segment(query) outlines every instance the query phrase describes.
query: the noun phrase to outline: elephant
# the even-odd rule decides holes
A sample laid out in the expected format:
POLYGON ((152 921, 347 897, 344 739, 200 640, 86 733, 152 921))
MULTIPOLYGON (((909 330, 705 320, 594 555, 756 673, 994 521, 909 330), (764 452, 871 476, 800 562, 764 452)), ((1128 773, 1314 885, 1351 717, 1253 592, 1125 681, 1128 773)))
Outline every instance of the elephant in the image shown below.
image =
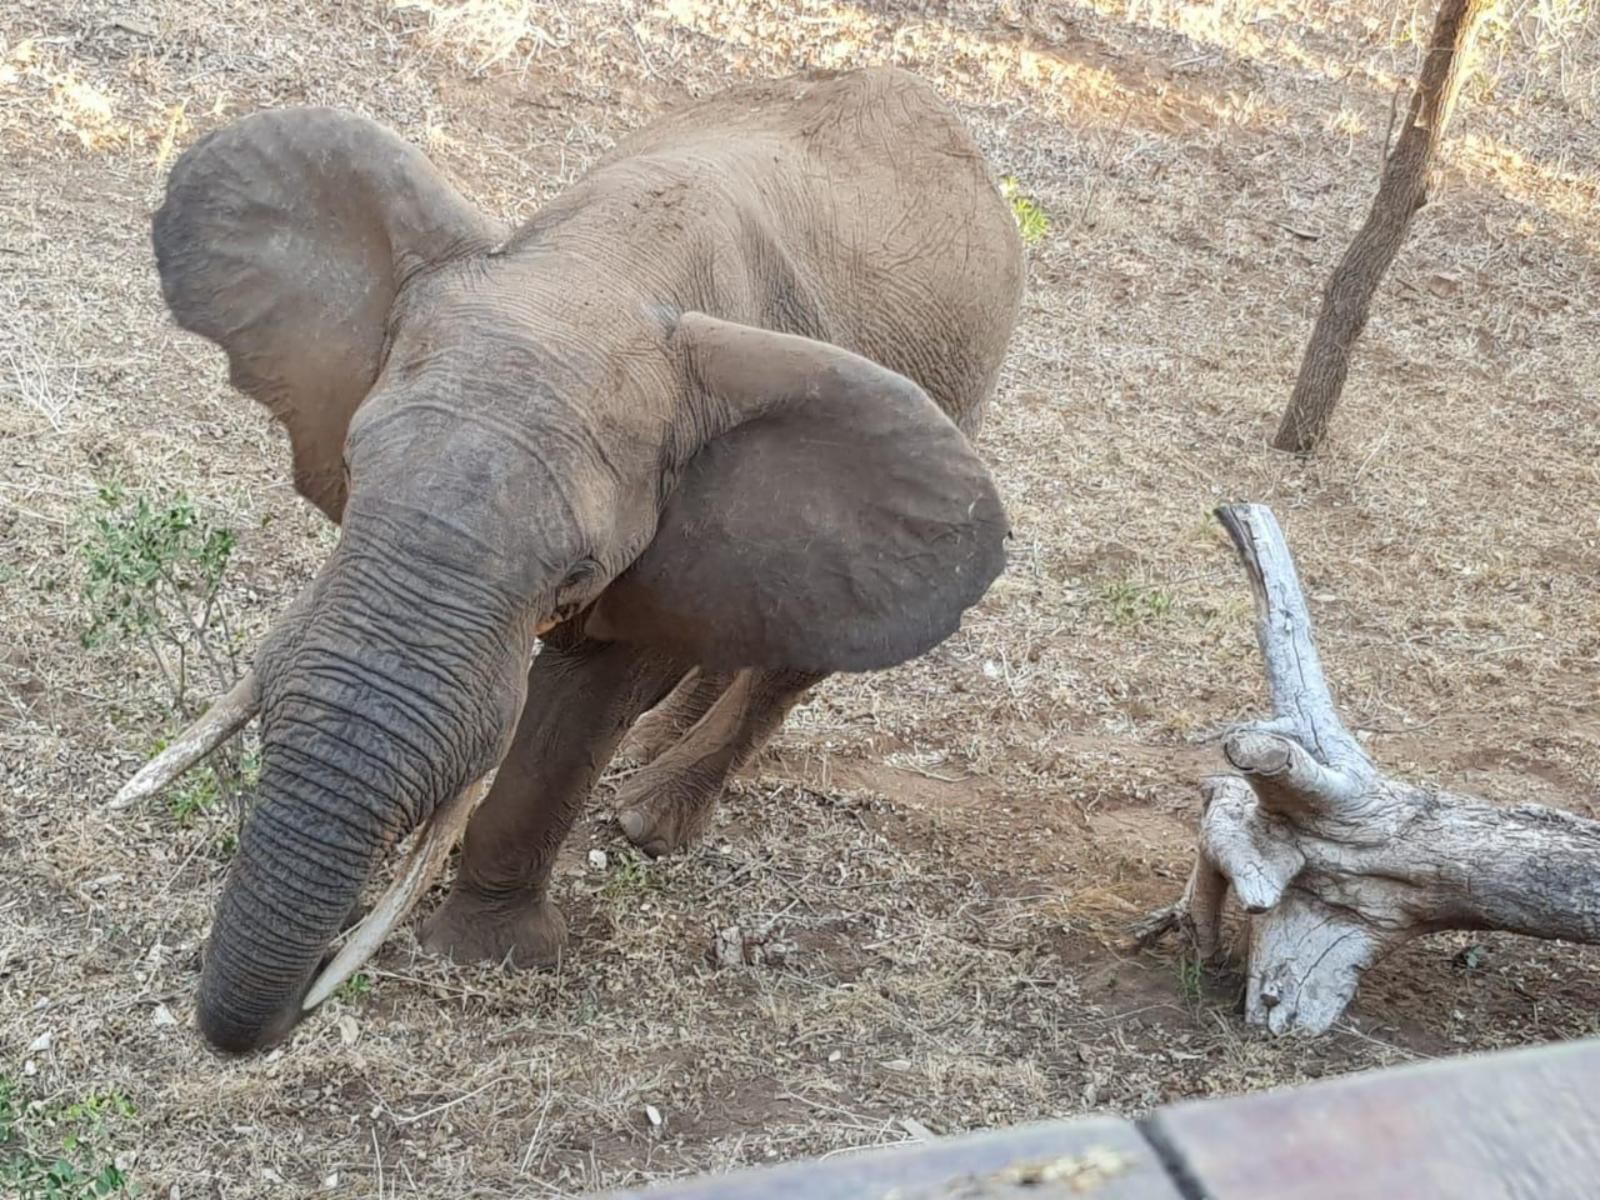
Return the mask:
POLYGON ((288 1036, 366 885, 401 839, 452 819, 466 828, 450 892, 419 929, 423 946, 458 960, 547 965, 563 951, 566 923, 551 897, 551 866, 591 790, 631 728, 644 765, 617 798, 624 834, 651 854, 674 851, 701 833, 729 775, 760 749, 806 692, 831 673, 879 671, 922 655, 951 635, 1003 570, 1010 525, 995 479, 972 446, 1018 316, 1025 272, 1017 225, 970 133, 928 83, 900 69, 874 68, 745 83, 674 110, 623 140, 572 186, 515 230, 473 206, 415 146, 360 114, 324 108, 264 109, 202 136, 175 161, 151 233, 161 292, 176 324, 224 351, 233 388, 263 405, 288 434, 296 492, 340 527, 337 545, 307 590, 272 623, 240 688, 179 742, 191 762, 258 711, 263 765, 203 950, 196 1014, 203 1038, 224 1053, 266 1049, 288 1036))

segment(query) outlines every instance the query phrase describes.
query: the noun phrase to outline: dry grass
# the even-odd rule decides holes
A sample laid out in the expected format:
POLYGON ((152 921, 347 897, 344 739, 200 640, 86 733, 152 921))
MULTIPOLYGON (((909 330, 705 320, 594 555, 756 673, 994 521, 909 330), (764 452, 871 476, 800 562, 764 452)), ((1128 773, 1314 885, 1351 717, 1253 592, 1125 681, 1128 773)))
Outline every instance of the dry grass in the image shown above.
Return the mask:
POLYGON ((1595 812, 1600 789, 1600 489, 1596 21, 1575 10, 1551 26, 1521 2, 1461 110, 1443 183, 1380 297, 1327 455, 1301 466, 1266 451, 1325 277, 1369 200, 1394 88, 1413 68, 1430 9, 1351 0, 937 4, 378 2, 13 3, 0 8, 0 612, 0 1076, 46 1103, 117 1094, 91 1141, 156 1196, 540 1196, 905 1139, 905 1117, 941 1132, 1251 1088, 1417 1057, 1600 1032, 1600 960, 1594 951, 1490 937, 1485 961, 1458 966, 1459 938, 1418 944, 1374 973, 1342 1031, 1310 1046, 1266 1043, 1239 1027, 1229 981, 1202 980, 1177 957, 1121 958, 1112 947, 1122 925, 1181 886, 1210 733, 1262 703, 1244 585, 1207 511, 1234 497, 1276 505, 1300 558, 1343 709, 1389 768, 1423 779, 1595 812), (1050 226, 1032 254, 1030 295, 985 436, 1018 528, 1013 566, 959 635, 920 663, 824 687, 736 792, 706 847, 676 862, 638 865, 603 815, 579 830, 559 889, 579 935, 562 970, 546 975, 451 969, 397 936, 370 979, 269 1057, 222 1063, 202 1050, 189 1024, 198 948, 227 862, 228 811, 183 826, 162 806, 115 818, 101 807, 166 721, 156 667, 135 651, 81 649, 75 528, 98 483, 179 484, 240 531, 227 599, 253 641, 328 550, 328 531, 289 491, 282 439, 226 388, 220 359, 163 318, 146 241, 147 215, 173 151, 225 119, 268 103, 329 102, 368 111, 421 143, 483 205, 528 214, 627 129, 734 76, 870 61, 899 61, 935 78, 1050 226), (737 924, 757 965, 718 968, 708 959, 717 931, 737 924))

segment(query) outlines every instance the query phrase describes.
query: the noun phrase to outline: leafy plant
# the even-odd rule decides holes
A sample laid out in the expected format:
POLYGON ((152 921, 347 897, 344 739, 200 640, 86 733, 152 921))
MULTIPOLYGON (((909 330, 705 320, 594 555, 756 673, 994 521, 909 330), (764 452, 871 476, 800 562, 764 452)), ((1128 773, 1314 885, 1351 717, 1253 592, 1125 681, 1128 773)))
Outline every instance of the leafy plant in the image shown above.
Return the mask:
POLYGON ((1001 181, 1002 194, 1010 204, 1023 241, 1028 245, 1035 245, 1043 241, 1050 231, 1050 219, 1041 205, 1035 200, 1021 191, 1020 184, 1014 176, 1006 176, 1001 181))
POLYGON ((364 973, 357 973, 336 988, 334 997, 347 1004, 356 1004, 371 994, 374 986, 371 977, 364 973))
POLYGON ((116 1123, 136 1115, 135 1105, 122 1093, 92 1091, 79 1100, 51 1105, 25 1099, 15 1081, 0 1075, 0 1193, 21 1200, 86 1200, 115 1196, 137 1196, 142 1192, 119 1163, 113 1147, 116 1123))
POLYGON ((1170 614, 1174 606, 1173 596, 1168 591, 1129 580, 1120 580, 1106 584, 1101 590, 1099 599, 1113 623, 1124 626, 1136 626, 1164 619, 1170 614))
POLYGON ((217 775, 211 767, 206 766, 192 771, 172 785, 167 794, 167 804, 178 824, 184 828, 193 825, 197 817, 212 809, 219 797, 220 791, 217 775))
POLYGON ((144 643, 154 657, 170 690, 174 710, 184 714, 193 672, 199 663, 210 669, 215 690, 221 690, 238 677, 237 644, 220 593, 235 544, 235 533, 200 514, 190 496, 180 491, 157 497, 127 494, 119 484, 102 486, 80 549, 88 574, 82 594, 89 618, 82 640, 89 648, 119 637, 144 643))
MULTIPOLYGON (((118 639, 141 643, 153 657, 167 686, 174 716, 183 721, 190 715, 188 701, 200 675, 203 692, 223 692, 239 678, 239 645, 221 592, 236 543, 234 531, 204 514, 186 493, 132 494, 116 483, 101 487, 85 525, 79 548, 87 576, 81 593, 88 620, 81 640, 90 648, 118 639)), ((169 808, 180 825, 187 826, 248 783, 257 768, 236 739, 213 756, 208 766, 187 776, 168 793, 169 808)))
POLYGON ((221 800, 232 795, 239 787, 250 788, 259 777, 260 758, 258 749, 242 753, 236 765, 219 762, 199 767, 171 785, 167 793, 168 808, 179 825, 186 828, 192 826, 201 817, 215 810, 221 800))
POLYGON ((0 1074, 0 1146, 4 1146, 11 1141, 13 1128, 20 1115, 14 1082, 7 1077, 0 1074))
POLYGON ((1179 968, 1179 986, 1184 1000, 1191 1007, 1198 1006, 1204 996, 1204 970, 1201 962, 1196 958, 1185 957, 1181 962, 1179 968))
POLYGON ((601 898, 614 905, 635 902, 651 893, 660 891, 663 886, 659 873, 654 871, 643 857, 631 851, 623 851, 616 856, 614 869, 610 873, 598 893, 601 898))

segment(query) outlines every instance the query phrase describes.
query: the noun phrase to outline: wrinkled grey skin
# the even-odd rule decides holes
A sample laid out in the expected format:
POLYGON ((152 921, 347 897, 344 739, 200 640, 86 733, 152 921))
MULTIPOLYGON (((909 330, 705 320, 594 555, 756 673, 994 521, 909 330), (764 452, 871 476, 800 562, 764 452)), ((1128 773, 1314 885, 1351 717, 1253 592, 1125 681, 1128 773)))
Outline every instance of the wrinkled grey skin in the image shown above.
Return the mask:
POLYGON ((565 924, 547 896, 550 867, 577 810, 629 725, 687 678, 721 680, 726 720, 701 721, 696 761, 658 779, 662 794, 697 797, 628 828, 640 844, 672 848, 704 821, 704 794, 769 734, 805 687, 829 672, 888 668, 938 644, 1002 569, 1006 518, 990 476, 967 442, 997 373, 1020 301, 1022 257, 1014 223, 966 132, 927 87, 902 71, 880 70, 761 83, 681 110, 632 137, 515 234, 473 209, 417 151, 366 119, 325 109, 261 112, 201 140, 175 164, 153 234, 163 293, 178 322, 227 351, 233 384, 266 405, 290 433, 297 490, 343 527, 338 548, 304 603, 283 615, 260 649, 262 782, 206 946, 198 1010, 204 1036, 227 1051, 264 1048, 289 1032, 311 976, 387 849, 468 783, 499 765, 495 786, 469 827, 454 890, 422 930, 425 943, 458 958, 547 962, 560 950, 565 924))

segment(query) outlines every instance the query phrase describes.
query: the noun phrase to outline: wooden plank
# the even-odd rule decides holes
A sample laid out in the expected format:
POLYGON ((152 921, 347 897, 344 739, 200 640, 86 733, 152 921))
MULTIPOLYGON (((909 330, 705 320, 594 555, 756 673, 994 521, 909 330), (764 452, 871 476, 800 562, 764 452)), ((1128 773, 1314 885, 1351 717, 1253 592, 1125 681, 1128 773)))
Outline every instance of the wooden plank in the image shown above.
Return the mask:
POLYGON ((634 1192, 616 1193, 603 1200, 907 1200, 1182 1200, 1146 1141, 1132 1124, 1107 1117, 1034 1125, 766 1169, 744 1171, 634 1192))
POLYGON ((1158 1111, 1145 1123, 1146 1132, 1186 1174, 1190 1196, 1214 1200, 1589 1200, 1600 1197, 1600 1039, 1359 1074, 1296 1089, 1178 1105, 1158 1111))

